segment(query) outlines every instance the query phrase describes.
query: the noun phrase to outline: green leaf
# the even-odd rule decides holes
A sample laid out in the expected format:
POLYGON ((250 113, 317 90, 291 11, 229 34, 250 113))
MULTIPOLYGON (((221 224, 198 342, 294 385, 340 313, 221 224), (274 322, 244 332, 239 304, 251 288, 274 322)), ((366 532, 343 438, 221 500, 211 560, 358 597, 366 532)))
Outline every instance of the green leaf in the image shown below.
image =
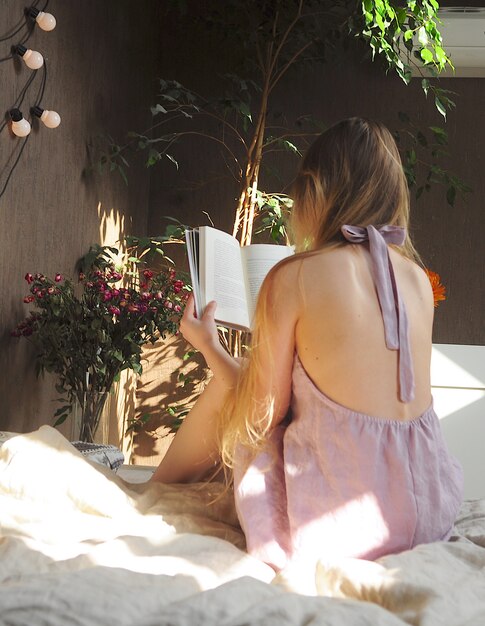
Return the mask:
POLYGON ((165 153, 166 158, 167 158, 175 165, 177 170, 179 169, 179 167, 178 163, 175 158, 171 155, 167 153, 165 153))
POLYGON ((160 104, 157 104, 153 107, 151 107, 151 112, 153 116, 157 115, 159 113, 167 114, 167 109, 160 104))
POLYGON ((437 95, 435 98, 435 105, 440 114, 446 119, 446 110, 445 106, 442 101, 437 95))
POLYGON ((451 185, 447 190, 446 197, 448 204, 453 207, 455 202, 457 188, 453 185, 451 185))
POLYGON ((429 40, 428 39, 428 35, 424 26, 422 26, 418 31, 418 40, 420 44, 425 48, 428 44, 429 40))
POLYGON ((420 55, 425 64, 430 63, 433 61, 433 56, 432 52, 429 49, 425 48, 420 51, 420 55))
POLYGON ((54 424, 54 427, 56 427, 64 423, 69 415, 68 412, 57 419, 54 424))
POLYGON ((57 410, 54 414, 54 417, 56 417, 64 413, 68 413, 71 409, 71 405, 64 405, 64 406, 58 409, 57 410))
POLYGON ((447 134, 446 130, 440 127, 432 126, 428 128, 430 128, 435 137, 435 140, 442 145, 446 145, 447 143, 447 134))

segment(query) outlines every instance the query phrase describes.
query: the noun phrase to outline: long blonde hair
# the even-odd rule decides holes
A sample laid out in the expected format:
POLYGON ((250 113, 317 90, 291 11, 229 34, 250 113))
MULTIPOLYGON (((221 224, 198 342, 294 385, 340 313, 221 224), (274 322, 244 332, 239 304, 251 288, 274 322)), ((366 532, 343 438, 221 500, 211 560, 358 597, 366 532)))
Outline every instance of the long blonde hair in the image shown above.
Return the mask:
MULTIPOLYGON (((320 135, 305 155, 293 187, 293 207, 290 219, 289 230, 298 254, 285 260, 283 264, 296 262, 309 254, 314 254, 324 248, 340 246, 346 243, 341 233, 341 227, 345 224, 360 226, 390 224, 409 228, 409 192, 397 146, 389 130, 379 123, 358 118, 351 118, 340 122, 320 135)), ((257 391, 270 374, 268 366, 263 372, 261 356, 267 349, 265 342, 266 330, 276 318, 277 312, 272 309, 270 295, 275 273, 274 269, 266 279, 259 295, 253 327, 249 357, 243 364, 236 388, 229 393, 220 415, 219 435, 221 456, 224 464, 232 466, 238 443, 256 451, 270 431, 274 415, 274 399, 269 395, 262 399, 257 399, 257 391)), ((407 233, 405 242, 399 250, 406 257, 419 263, 419 257, 407 233)))

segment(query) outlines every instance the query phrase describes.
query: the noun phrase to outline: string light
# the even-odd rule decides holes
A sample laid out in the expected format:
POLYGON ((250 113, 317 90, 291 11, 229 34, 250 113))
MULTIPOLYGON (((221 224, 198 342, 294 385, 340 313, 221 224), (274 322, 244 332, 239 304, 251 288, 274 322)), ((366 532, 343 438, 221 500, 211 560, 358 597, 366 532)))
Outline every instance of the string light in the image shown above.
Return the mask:
POLYGON ((14 47, 15 53, 19 55, 30 69, 35 70, 39 69, 44 63, 44 59, 41 53, 35 50, 27 49, 24 45, 20 44, 14 47))
POLYGON ((31 130, 31 126, 29 122, 24 118, 21 112, 18 108, 10 109, 11 125, 11 129, 13 133, 18 137, 25 137, 30 134, 31 130))
POLYGON ((31 113, 35 116, 39 118, 47 128, 57 128, 61 122, 61 118, 57 112, 49 110, 45 110, 38 106, 36 106, 31 109, 31 113))
POLYGON ((48 128, 55 128, 61 123, 61 118, 57 112, 50 110, 44 110, 41 106, 47 82, 47 66, 42 55, 37 51, 29 49, 25 45, 34 31, 32 20, 44 31, 52 31, 56 26, 56 19, 52 14, 45 12, 50 0, 45 0, 41 9, 39 5, 41 0, 35 0, 30 8, 25 9, 24 17, 13 26, 4 35, 0 36, 0 44, 16 38, 18 43, 12 47, 9 55, 0 59, 0 63, 14 59, 17 54, 32 71, 4 119, 0 124, 0 135, 7 125, 8 125, 14 135, 22 139, 10 157, 14 159, 3 185, 0 189, 0 198, 3 196, 31 136, 31 126, 30 121, 24 118, 20 109, 28 93, 31 94, 31 87, 37 76, 42 75, 40 84, 30 112, 32 116, 38 117, 48 128), (41 67, 42 71, 38 71, 41 67))
POLYGON ((56 26, 56 21, 55 17, 51 14, 40 10, 32 6, 27 12, 28 16, 35 20, 35 21, 42 30, 47 31, 52 31, 56 26))

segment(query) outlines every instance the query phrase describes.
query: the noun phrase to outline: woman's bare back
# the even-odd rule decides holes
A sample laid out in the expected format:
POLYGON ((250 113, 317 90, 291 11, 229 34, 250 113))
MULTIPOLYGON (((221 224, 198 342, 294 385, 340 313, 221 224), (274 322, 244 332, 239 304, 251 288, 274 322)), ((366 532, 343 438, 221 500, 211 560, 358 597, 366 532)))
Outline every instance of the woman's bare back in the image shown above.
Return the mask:
POLYGON ((391 248, 389 250, 397 285, 408 313, 410 346, 415 378, 415 397, 410 403, 404 403, 399 400, 398 365, 398 350, 388 350, 385 343, 383 320, 371 271, 371 259, 367 246, 348 244, 342 247, 327 250, 303 258, 299 269, 299 290, 294 291, 294 297, 301 297, 301 312, 296 327, 296 348, 304 368, 317 387, 334 401, 356 411, 384 419, 407 420, 420 416, 431 404, 429 371, 433 314, 433 300, 431 287, 423 270, 391 248))

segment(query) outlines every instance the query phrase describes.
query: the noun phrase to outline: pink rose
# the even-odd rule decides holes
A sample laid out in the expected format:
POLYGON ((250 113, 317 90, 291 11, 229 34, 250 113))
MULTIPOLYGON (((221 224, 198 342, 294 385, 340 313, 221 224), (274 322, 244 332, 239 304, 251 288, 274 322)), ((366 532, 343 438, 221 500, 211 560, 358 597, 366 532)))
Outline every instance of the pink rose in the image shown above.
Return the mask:
POLYGON ((56 273, 55 278, 54 277, 55 282, 61 282, 63 279, 62 275, 60 273, 56 273))

